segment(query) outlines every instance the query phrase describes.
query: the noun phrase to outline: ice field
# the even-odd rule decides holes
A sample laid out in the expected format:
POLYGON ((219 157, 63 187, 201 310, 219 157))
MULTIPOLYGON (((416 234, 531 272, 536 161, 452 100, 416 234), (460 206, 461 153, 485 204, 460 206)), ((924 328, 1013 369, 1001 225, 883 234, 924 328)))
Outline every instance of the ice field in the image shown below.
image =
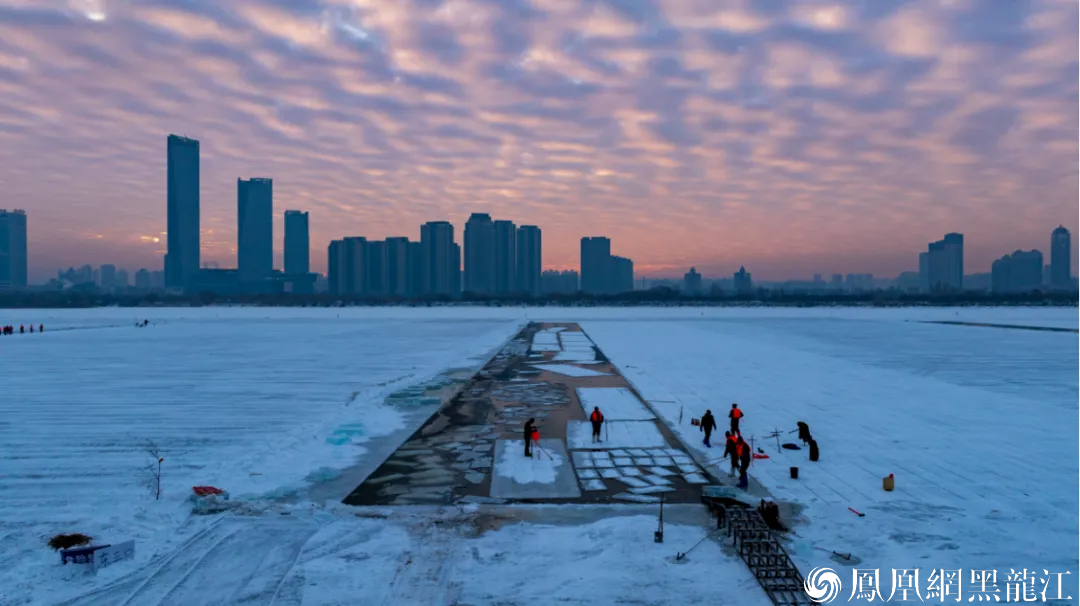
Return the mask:
POLYGON ((663 545, 653 544, 654 509, 543 507, 494 511, 391 511, 385 520, 360 516, 318 489, 342 469, 385 456, 384 442, 418 427, 424 419, 382 402, 388 394, 455 368, 477 368, 528 320, 575 320, 661 416, 703 458, 719 457, 731 401, 746 411, 741 430, 772 457, 754 462, 749 474, 776 498, 801 505, 792 552, 803 573, 816 566, 840 567, 826 551, 850 552, 867 568, 929 568, 1070 570, 1076 588, 1078 541, 1078 350, 1076 333, 928 324, 929 320, 1077 328, 1077 309, 693 309, 460 308, 0 310, 2 323, 44 323, 46 333, 0 338, 0 604, 58 604, 95 591, 78 604, 230 603, 327 604, 437 603, 513 604, 614 602, 764 604, 768 601, 740 560, 708 540, 685 563, 672 560, 711 530, 703 506, 673 510, 663 545), (76 576, 42 543, 54 533, 80 531, 109 540, 137 539, 137 557, 88 577, 76 576), (196 484, 220 485, 249 506, 244 516, 191 516, 186 498, 196 484), (807 463, 804 451, 778 453, 768 433, 791 430, 805 420, 822 446, 821 463, 807 463), (146 440, 155 440, 165 457, 163 500, 155 502, 142 482, 146 440), (688 419, 712 408, 721 430, 710 453, 688 419), (475 530, 463 534, 429 523, 439 515, 475 530), (896 474, 896 492, 881 491, 881 476, 896 474), (787 477, 791 465, 800 466, 800 480, 787 477), (152 326, 133 328, 144 316, 152 326))

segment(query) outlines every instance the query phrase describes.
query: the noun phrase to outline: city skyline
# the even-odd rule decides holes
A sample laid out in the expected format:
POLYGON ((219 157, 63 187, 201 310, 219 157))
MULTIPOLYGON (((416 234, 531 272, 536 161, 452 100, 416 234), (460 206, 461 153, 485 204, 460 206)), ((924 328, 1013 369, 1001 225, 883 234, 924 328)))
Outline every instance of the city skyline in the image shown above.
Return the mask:
MULTIPOLYGON (((427 8, 402 2, 349 12, 336 3, 312 0, 287 8, 272 2, 127 4, 85 3, 80 11, 59 0, 0 10, 0 34, 7 43, 0 122, 0 173, 7 208, 25 208, 29 216, 30 280, 39 283, 60 268, 84 263, 159 268, 168 229, 163 200, 168 168, 160 159, 161 133, 175 132, 201 141, 201 259, 236 266, 236 178, 259 174, 274 179, 274 208, 310 211, 311 270, 326 273, 326 243, 347 233, 418 238, 417 225, 443 219, 461 228, 470 213, 483 212, 544 230, 543 269, 576 268, 581 236, 609 236, 639 274, 678 277, 692 266, 705 275, 728 275, 741 265, 765 281, 839 272, 891 276, 916 269, 912 255, 946 231, 964 233, 966 271, 985 272, 1007 251, 1037 249, 1049 255, 1046 229, 1060 224, 1077 233, 1076 3, 842 2, 822 6, 781 2, 534 3, 528 11, 508 2, 427 8), (69 89, 92 91, 74 100, 69 89)), ((274 267, 282 267, 282 238, 274 237, 274 267)), ((272 234, 284 233, 283 214, 274 212, 272 234)))

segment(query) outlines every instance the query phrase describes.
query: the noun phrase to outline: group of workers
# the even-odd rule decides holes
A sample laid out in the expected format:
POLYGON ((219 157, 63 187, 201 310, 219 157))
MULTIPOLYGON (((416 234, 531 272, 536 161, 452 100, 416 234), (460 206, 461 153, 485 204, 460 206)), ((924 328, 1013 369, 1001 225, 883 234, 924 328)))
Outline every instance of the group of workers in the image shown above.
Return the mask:
MULTIPOLYGON (((5 335, 11 335, 15 334, 15 327, 12 325, 5 325, 0 330, 0 334, 5 335)), ((20 325, 18 329, 18 334, 23 334, 27 332, 27 325, 20 325)), ((31 324, 29 327, 29 333, 35 333, 35 327, 31 324)), ((44 332, 44 328, 42 324, 38 324, 38 332, 44 332)))

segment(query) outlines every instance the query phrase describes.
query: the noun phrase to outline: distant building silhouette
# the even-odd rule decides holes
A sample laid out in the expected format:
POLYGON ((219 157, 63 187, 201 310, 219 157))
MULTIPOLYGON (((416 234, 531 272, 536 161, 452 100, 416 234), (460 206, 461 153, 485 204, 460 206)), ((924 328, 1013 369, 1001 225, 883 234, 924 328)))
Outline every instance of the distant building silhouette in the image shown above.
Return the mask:
MULTIPOLYGON (((741 267, 733 276, 733 285, 737 294, 749 294, 752 290, 752 281, 751 274, 745 270, 745 267, 741 267)), ((838 276, 834 276, 835 279, 838 276)))
POLYGON ((583 237, 581 241, 580 266, 581 270, 580 281, 581 291, 588 294, 606 294, 612 292, 611 240, 605 237, 583 237))
POLYGON ((1040 251, 1034 250, 1026 252, 1018 250, 993 262, 991 272, 992 291, 996 293, 1029 292, 1040 289, 1042 285, 1043 255, 1040 251))
POLYGON ((253 178, 249 180, 238 179, 237 191, 238 201, 238 236, 237 261, 238 277, 241 283, 258 282, 270 278, 273 272, 273 205, 272 180, 267 178, 253 178))
POLYGON ((693 295, 701 294, 702 288, 702 278, 701 274, 697 272, 695 268, 691 267, 689 271, 684 275, 683 284, 683 291, 688 294, 693 295))
POLYGON ((931 292, 957 292, 963 290, 964 257, 963 252, 963 235, 958 233, 949 233, 941 240, 930 244, 928 248, 928 270, 929 282, 928 287, 931 292))
POLYGON ((200 186, 199 141, 170 134, 167 140, 167 250, 165 272, 166 287, 171 288, 184 288, 187 283, 200 268, 200 186))
POLYGON ((464 276, 463 291, 481 294, 489 294, 495 292, 496 258, 496 252, 495 225, 488 213, 473 213, 466 222, 463 235, 464 251, 464 276))
POLYGON ((387 247, 385 241, 368 241, 365 257, 365 284, 360 293, 368 296, 383 297, 388 296, 387 247))
POLYGON ((411 295, 410 277, 412 270, 410 259, 410 243, 407 237, 388 237, 385 242, 385 268, 387 296, 396 297, 406 297, 411 295))
POLYGON ((408 296, 412 297, 424 295, 427 291, 426 286, 426 272, 424 252, 423 246, 421 242, 410 242, 408 246, 408 296))
POLYGON ((151 273, 146 268, 140 268, 135 274, 134 279, 136 288, 142 290, 149 290, 153 288, 151 273))
POLYGON ((634 272, 632 259, 618 256, 611 256, 611 294, 617 294, 627 292, 634 290, 634 272))
POLYGON ((545 270, 541 276, 541 289, 543 294, 576 294, 580 289, 578 272, 571 270, 562 271, 552 270, 545 270))
POLYGON ((542 250, 542 234, 539 227, 530 225, 523 225, 518 228, 517 233, 516 270, 516 279, 517 283, 514 290, 535 296, 541 294, 542 250))
POLYGON ((493 224, 495 253, 494 260, 494 287, 493 292, 497 294, 508 294, 516 291, 517 281, 516 276, 517 228, 513 222, 508 220, 496 220, 493 224))
POLYGON ((0 208, 0 290, 13 290, 26 288, 27 284, 28 251, 27 246, 27 216, 24 210, 18 209, 10 211, 0 208))
POLYGON ((306 274, 310 272, 310 247, 309 224, 309 213, 297 210, 286 210, 284 214, 284 244, 283 267, 285 274, 293 275, 306 274))
POLYGON ((114 282, 114 289, 120 291, 126 290, 129 286, 129 276, 127 271, 123 269, 119 269, 115 271, 114 282))
POLYGON ((454 241, 454 230, 453 225, 445 221, 426 222, 421 228, 421 239, 424 273, 425 294, 455 295, 460 292, 461 277, 460 260, 460 249, 454 241))
POLYGON ((1064 226, 1060 226, 1052 232, 1050 254, 1050 270, 1051 286, 1056 289, 1067 290, 1072 288, 1071 262, 1072 258, 1071 247, 1071 234, 1064 226))
POLYGON ((341 295, 346 294, 345 285, 345 248, 343 240, 335 240, 330 242, 328 249, 327 289, 330 294, 335 295, 341 295))
POLYGON ((930 257, 929 252, 923 252, 919 254, 919 268, 918 272, 919 278, 919 288, 920 292, 929 292, 930 288, 930 257))
POLYGON ((117 286, 117 270, 115 265, 109 264, 102 264, 99 269, 99 284, 103 290, 110 291, 117 286))

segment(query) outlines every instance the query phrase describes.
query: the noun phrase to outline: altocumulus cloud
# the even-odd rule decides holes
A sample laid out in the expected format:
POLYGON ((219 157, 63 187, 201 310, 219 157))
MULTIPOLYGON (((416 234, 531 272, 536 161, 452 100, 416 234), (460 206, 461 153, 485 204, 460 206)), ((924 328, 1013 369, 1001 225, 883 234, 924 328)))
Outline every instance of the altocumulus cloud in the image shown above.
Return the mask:
POLYGON ((152 239, 165 229, 165 134, 175 132, 202 140, 204 258, 230 264, 234 254, 236 177, 273 176, 277 207, 311 210, 316 264, 321 269, 325 241, 342 235, 417 236, 421 221, 448 219, 460 226, 469 212, 480 211, 544 227, 547 266, 575 266, 578 237, 610 234, 616 250, 649 271, 685 270, 690 264, 724 274, 744 263, 766 278, 826 270, 892 272, 912 268, 917 249, 946 230, 966 231, 974 268, 1015 247, 1044 246, 1049 230, 1060 222, 1077 228, 1077 4, 1071 0, 796 1, 758 0, 0 0, 0 173, 4 204, 32 212, 33 267, 38 275, 58 265, 86 261, 158 266, 161 245, 152 239))

